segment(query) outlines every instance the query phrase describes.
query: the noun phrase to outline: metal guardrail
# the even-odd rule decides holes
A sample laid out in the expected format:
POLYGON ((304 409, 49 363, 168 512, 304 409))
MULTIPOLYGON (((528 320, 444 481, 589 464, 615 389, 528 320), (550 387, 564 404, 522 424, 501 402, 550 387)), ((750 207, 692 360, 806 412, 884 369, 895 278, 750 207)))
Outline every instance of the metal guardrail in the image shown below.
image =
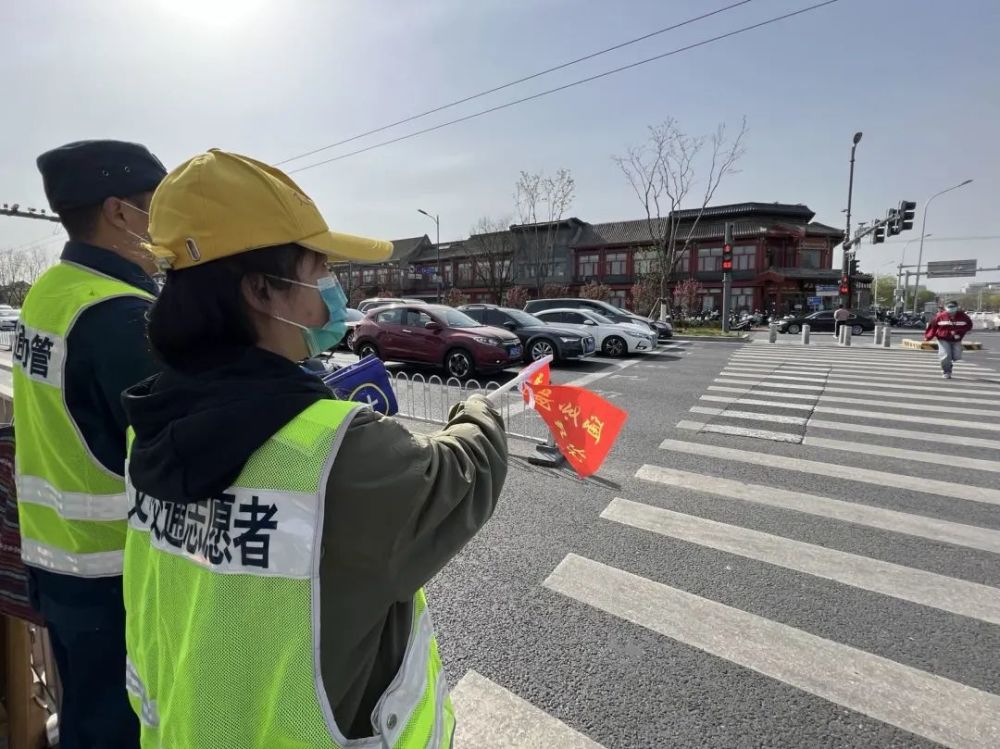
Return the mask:
MULTIPOLYGON (((494 381, 483 384, 473 379, 463 382, 455 378, 443 379, 435 374, 425 378, 421 373, 389 372, 401 417, 434 424, 447 424, 450 408, 475 393, 485 394, 498 388, 500 384, 494 381)), ((515 389, 501 396, 500 412, 503 417, 508 436, 545 444, 549 434, 548 428, 535 410, 526 406, 519 391, 515 389)))
POLYGON ((16 334, 12 329, 8 331, 0 331, 0 350, 7 351, 12 351, 16 334))

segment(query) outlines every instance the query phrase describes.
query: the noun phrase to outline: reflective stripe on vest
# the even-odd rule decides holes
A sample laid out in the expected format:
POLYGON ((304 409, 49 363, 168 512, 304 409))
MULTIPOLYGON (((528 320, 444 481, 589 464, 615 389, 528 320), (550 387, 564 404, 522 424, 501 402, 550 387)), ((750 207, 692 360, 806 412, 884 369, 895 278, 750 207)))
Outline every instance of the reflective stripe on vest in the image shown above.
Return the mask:
POLYGON ((164 501, 137 490, 128 479, 129 516, 123 587, 126 611, 127 683, 130 701, 141 722, 143 747, 269 749, 273 747, 416 749, 451 746, 454 717, 423 590, 413 596, 410 636, 400 669, 372 712, 373 736, 348 742, 335 721, 321 674, 319 565, 327 480, 342 438, 359 405, 333 400, 315 403, 292 420, 251 456, 233 486, 213 497, 188 504, 164 501))
POLYGON ((153 300, 152 296, 138 288, 95 271, 65 261, 46 271, 30 290, 22 310, 13 345, 14 418, 17 425, 17 446, 15 460, 19 519, 22 536, 22 559, 28 564, 68 574, 86 577, 120 575, 127 505, 123 478, 105 468, 90 451, 65 403, 64 383, 70 331, 81 314, 94 305, 120 296, 153 300))

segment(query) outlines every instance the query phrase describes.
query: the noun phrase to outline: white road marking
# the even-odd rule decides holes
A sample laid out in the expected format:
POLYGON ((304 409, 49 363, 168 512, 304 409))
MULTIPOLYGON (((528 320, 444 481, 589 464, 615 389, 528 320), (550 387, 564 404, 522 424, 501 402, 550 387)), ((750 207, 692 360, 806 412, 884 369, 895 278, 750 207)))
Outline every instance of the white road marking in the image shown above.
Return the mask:
MULTIPOLYGON (((885 406, 906 410, 934 410, 934 404, 941 401, 997 405, 998 401, 982 401, 974 399, 952 398, 933 398, 929 396, 899 393, 877 393, 881 398, 877 400, 833 395, 827 395, 826 392, 838 392, 857 393, 857 389, 843 388, 824 388, 822 393, 807 394, 788 392, 782 389, 782 384, 752 383, 736 382, 741 387, 731 387, 712 385, 706 388, 711 391, 752 394, 767 397, 797 399, 812 399, 822 402, 885 406), (896 399, 919 399, 922 403, 900 403, 896 399)), ((1000 410, 993 410, 981 407, 975 408, 948 406, 946 410, 950 413, 961 413, 973 415, 987 415, 994 414, 1000 418, 1000 410)))
POLYGON ((696 406, 689 409, 691 413, 742 419, 749 419, 757 421, 786 424, 804 425, 810 420, 806 417, 791 416, 778 414, 770 414, 737 410, 696 406))
POLYGON ((600 745, 497 684, 470 669, 450 692, 456 716, 455 749, 509 749, 513 747, 528 749, 550 749, 555 746, 570 749, 604 749, 600 745))
POLYGON ((698 400, 713 402, 744 405, 754 405, 769 406, 786 409, 812 411, 814 408, 813 404, 791 403, 785 403, 777 401, 770 401, 751 398, 707 395, 702 395, 698 400))
POLYGON ((601 517, 665 536, 834 581, 847 585, 995 624, 1000 624, 1000 589, 854 554, 674 511, 617 498, 601 513, 601 517))
POLYGON ((637 478, 663 485, 700 492, 728 499, 737 500, 787 510, 926 539, 1000 554, 1000 531, 933 518, 769 486, 722 478, 660 466, 643 465, 637 473, 637 478))
POLYGON ((725 377, 751 379, 762 377, 784 381, 822 383, 857 383, 865 388, 872 388, 939 393, 956 391, 974 395, 988 395, 995 392, 1000 399, 1000 387, 979 383, 969 383, 957 388, 941 383, 934 385, 915 385, 901 383, 898 377, 894 377, 890 381, 874 379, 869 377, 855 377, 838 374, 829 376, 796 376, 792 373, 799 370, 775 370, 768 368, 741 367, 737 370, 724 369, 719 375, 725 377))
POLYGON ((805 393, 789 392, 779 389, 773 389, 781 386, 775 385, 737 383, 741 387, 734 387, 711 385, 706 388, 707 391, 737 393, 767 397, 806 400, 816 402, 821 397, 820 393, 805 393))
MULTIPOLYGON (((942 452, 925 452, 867 443, 848 442, 839 440, 811 436, 807 436, 801 441, 804 445, 847 452, 901 459, 932 464, 940 464, 942 459, 942 452)), ((955 455, 950 450, 946 452, 948 465, 975 470, 1000 473, 1000 460, 984 460, 955 455)))
MULTIPOLYGON (((817 358, 808 359, 808 367, 824 366, 836 370, 859 372, 868 372, 874 374, 898 374, 902 376, 931 376, 935 371, 940 372, 940 365, 933 363, 910 364, 894 363, 871 363, 865 362, 857 363, 817 358)), ((775 366, 799 366, 799 362, 792 362, 785 360, 776 360, 765 357, 742 357, 734 356, 729 359, 729 363, 763 364, 775 366)), ((963 360, 956 364, 957 369, 984 375, 989 374, 990 370, 978 365, 968 364, 963 360)))
POLYGON ((754 438, 780 442, 801 443, 802 439, 801 435, 790 433, 736 426, 723 425, 683 420, 677 424, 677 428, 686 430, 715 433, 754 438))
POLYGON ((809 429, 823 429, 901 438, 903 439, 939 443, 957 440, 964 446, 1000 449, 1000 441, 941 433, 879 427, 861 424, 773 414, 696 406, 689 409, 691 413, 728 418, 732 418, 763 422, 808 425, 809 429))
POLYGON ((1000 505, 1000 490, 937 480, 918 475, 906 475, 810 460, 742 450, 727 447, 667 439, 659 446, 664 450, 728 461, 734 461, 767 467, 889 487, 990 504, 1000 505))
POLYGON ((741 398, 739 399, 721 396, 701 396, 700 400, 705 400, 718 402, 768 406, 779 408, 806 410, 812 409, 814 413, 821 413, 862 418, 892 421, 900 421, 908 423, 920 423, 987 431, 1000 431, 1000 424, 993 422, 984 422, 950 419, 856 409, 849 409, 818 405, 814 407, 803 404, 787 404, 781 402, 741 398))
POLYGON ((551 590, 680 642, 922 737, 952 747, 995 749, 1000 743, 1000 695, 996 695, 761 617, 570 553, 542 584, 551 590))
MULTIPOLYGON (((796 390, 821 391, 825 393, 836 393, 857 394, 872 386, 869 382, 863 387, 841 387, 834 385, 807 385, 782 381, 778 378, 770 376, 742 375, 736 376, 724 374, 713 381, 720 384, 751 386, 741 380, 748 379, 754 380, 752 387, 760 386, 796 390)), ((928 403, 949 402, 996 406, 1000 401, 995 398, 973 398, 945 395, 941 392, 955 392, 937 387, 933 396, 925 392, 920 393, 912 392, 908 389, 901 388, 897 390, 869 394, 904 399, 921 399, 928 403)))
POLYGON ((970 437, 964 434, 959 436, 950 434, 872 426, 847 422, 841 422, 817 419, 808 419, 808 429, 823 429, 893 437, 909 440, 923 441, 941 444, 945 444, 956 441, 962 446, 977 447, 1000 450, 1000 441, 970 437))

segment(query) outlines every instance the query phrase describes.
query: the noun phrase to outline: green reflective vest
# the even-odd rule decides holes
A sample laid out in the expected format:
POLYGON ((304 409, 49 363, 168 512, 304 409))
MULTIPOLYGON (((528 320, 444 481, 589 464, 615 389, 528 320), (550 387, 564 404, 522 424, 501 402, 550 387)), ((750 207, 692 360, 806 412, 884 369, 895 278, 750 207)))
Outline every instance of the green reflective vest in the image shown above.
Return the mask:
POLYGON ((233 486, 216 496, 188 504, 159 500, 126 483, 130 505, 123 584, 126 613, 127 687, 132 705, 140 719, 143 749, 294 749, 450 747, 454 728, 452 709, 423 590, 414 595, 410 638, 399 672, 373 711, 374 737, 347 742, 335 721, 320 672, 320 593, 319 566, 327 479, 341 440, 359 404, 329 400, 312 405, 281 429, 250 457, 233 486))
POLYGON ((14 416, 16 427, 15 469, 23 559, 26 564, 76 576, 91 577, 121 575, 127 511, 124 478, 105 468, 91 453, 66 406, 63 387, 69 335, 80 314, 89 307, 112 298, 127 296, 153 300, 152 296, 138 288, 84 267, 64 261, 45 272, 30 290, 21 311, 13 349, 14 416))

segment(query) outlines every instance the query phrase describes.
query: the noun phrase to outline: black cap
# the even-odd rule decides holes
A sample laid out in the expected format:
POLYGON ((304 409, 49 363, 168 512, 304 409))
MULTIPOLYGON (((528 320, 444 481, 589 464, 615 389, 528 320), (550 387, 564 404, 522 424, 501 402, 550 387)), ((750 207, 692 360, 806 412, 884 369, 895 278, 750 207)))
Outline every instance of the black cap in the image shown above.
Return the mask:
POLYGON ((167 173, 162 163, 145 147, 139 144, 110 140, 91 140, 70 143, 42 154, 37 159, 37 165, 42 175, 45 192, 52 210, 58 213, 67 210, 101 204, 107 197, 122 197, 154 190, 167 173))

